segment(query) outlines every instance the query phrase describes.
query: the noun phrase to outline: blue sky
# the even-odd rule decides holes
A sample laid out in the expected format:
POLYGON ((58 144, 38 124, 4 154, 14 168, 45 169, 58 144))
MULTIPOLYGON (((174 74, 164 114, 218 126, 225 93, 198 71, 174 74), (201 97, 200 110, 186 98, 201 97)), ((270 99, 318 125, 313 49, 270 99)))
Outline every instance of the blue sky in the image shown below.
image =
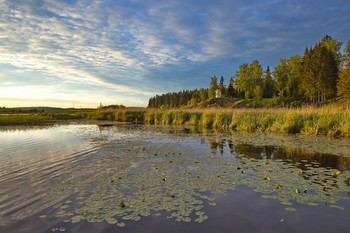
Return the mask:
POLYGON ((234 75, 241 64, 257 60, 264 66, 274 67, 280 59, 303 53, 306 46, 312 46, 326 34, 345 43, 350 39, 350 0, 344 0, 171 0, 165 1, 155 0, 0 0, 0 106, 12 107, 21 106, 97 107, 100 102, 104 104, 123 104, 129 106, 146 106, 149 98, 157 94, 188 89, 207 87, 213 75, 229 78, 234 75))

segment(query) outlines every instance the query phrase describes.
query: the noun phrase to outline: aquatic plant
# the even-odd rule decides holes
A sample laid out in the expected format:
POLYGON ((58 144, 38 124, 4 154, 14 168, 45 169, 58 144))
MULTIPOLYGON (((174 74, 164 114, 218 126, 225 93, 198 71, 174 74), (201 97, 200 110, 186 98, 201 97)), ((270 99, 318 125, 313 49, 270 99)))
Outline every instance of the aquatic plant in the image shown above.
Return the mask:
POLYGON ((287 205, 285 211, 298 211, 292 204, 297 203, 316 206, 320 203, 331 203, 330 207, 342 209, 340 200, 348 198, 342 194, 350 191, 348 181, 350 177, 350 172, 330 168, 320 167, 318 163, 305 160, 300 161, 306 169, 301 170, 299 164, 281 160, 261 159, 247 156, 244 151, 234 155, 226 156, 208 155, 205 150, 195 149, 179 140, 151 142, 154 134, 144 134, 140 139, 131 138, 121 141, 117 145, 111 136, 108 142, 105 138, 101 138, 103 156, 107 163, 93 163, 81 168, 96 172, 94 180, 89 179, 88 183, 82 183, 80 178, 75 184, 71 179, 67 185, 63 184, 52 190, 54 195, 68 195, 70 202, 64 202, 57 205, 56 217, 64 218, 68 222, 76 223, 80 221, 97 222, 105 221, 123 228, 130 221, 139 221, 142 217, 153 215, 157 216, 161 215, 179 221, 187 222, 194 221, 199 223, 204 221, 209 217, 202 208, 209 205, 216 206, 215 197, 236 189, 238 185, 244 185, 261 194, 263 198, 277 199, 282 205, 287 205))

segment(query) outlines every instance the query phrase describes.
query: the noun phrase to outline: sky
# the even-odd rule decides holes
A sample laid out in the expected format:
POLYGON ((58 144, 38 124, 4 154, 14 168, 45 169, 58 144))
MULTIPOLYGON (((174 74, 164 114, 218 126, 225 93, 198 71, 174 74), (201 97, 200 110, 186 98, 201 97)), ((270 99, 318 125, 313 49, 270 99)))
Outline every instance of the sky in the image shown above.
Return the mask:
POLYGON ((268 65, 272 70, 280 59, 302 54, 307 46, 312 46, 324 36, 329 35, 345 44, 350 38, 350 0, 178 0, 0 0, 0 106, 13 107, 51 106, 55 107, 96 108, 100 103, 104 105, 117 104, 146 107, 150 97, 160 94, 198 88, 208 88, 211 76, 224 77, 227 84, 230 77, 234 76, 240 65, 258 60, 265 69, 268 65))

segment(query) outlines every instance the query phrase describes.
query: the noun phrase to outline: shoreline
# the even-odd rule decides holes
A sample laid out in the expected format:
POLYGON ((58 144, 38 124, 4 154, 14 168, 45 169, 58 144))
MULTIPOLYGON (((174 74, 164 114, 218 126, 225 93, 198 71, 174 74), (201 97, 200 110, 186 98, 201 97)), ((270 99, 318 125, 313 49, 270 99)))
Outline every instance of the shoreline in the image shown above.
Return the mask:
POLYGON ((72 114, 64 113, 50 113, 23 115, 0 115, 0 126, 37 125, 63 123, 84 120, 92 121, 102 123, 103 121, 114 122, 121 122, 138 124, 161 125, 185 125, 194 126, 211 129, 217 129, 252 132, 269 132, 293 134, 316 135, 324 135, 332 137, 350 137, 350 112, 328 109, 285 109, 237 109, 233 110, 223 109, 182 109, 162 110, 156 109, 134 110, 125 109, 121 110, 99 110, 88 112, 80 112, 72 114))

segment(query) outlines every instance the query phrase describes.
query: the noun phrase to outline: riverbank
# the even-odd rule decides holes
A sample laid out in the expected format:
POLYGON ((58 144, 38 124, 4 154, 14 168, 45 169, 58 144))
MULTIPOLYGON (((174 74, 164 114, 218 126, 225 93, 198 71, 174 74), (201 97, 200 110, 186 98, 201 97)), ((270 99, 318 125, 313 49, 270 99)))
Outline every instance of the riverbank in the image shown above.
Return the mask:
POLYGON ((186 125, 190 125, 207 128, 221 129, 252 132, 300 133, 307 135, 323 135, 341 137, 350 137, 350 112, 328 108, 305 108, 295 109, 280 108, 276 109, 197 109, 193 110, 189 109, 183 110, 178 109, 168 110, 151 109, 139 110, 130 110, 126 109, 120 110, 99 110, 88 112, 79 112, 71 114, 65 113, 48 113, 28 115, 12 115, 0 116, 0 125, 33 124, 47 123, 56 120, 81 119, 102 120, 106 120, 122 122, 128 122, 140 124, 147 124, 186 125))

